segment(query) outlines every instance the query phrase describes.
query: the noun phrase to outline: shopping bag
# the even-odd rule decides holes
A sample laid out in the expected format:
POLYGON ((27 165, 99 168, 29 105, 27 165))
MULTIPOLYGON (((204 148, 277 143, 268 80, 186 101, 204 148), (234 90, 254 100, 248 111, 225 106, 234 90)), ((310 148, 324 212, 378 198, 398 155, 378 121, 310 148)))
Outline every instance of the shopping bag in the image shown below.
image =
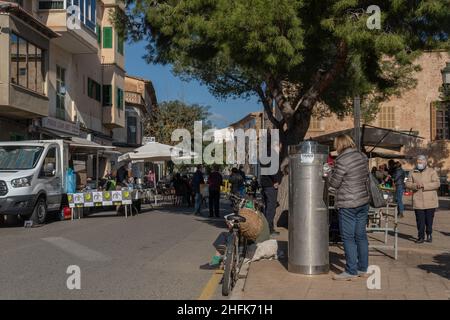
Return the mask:
POLYGON ((370 206, 374 208, 376 208, 385 207, 387 204, 380 189, 378 187, 378 182, 375 177, 371 174, 369 174, 368 184, 368 188, 370 200, 370 206))

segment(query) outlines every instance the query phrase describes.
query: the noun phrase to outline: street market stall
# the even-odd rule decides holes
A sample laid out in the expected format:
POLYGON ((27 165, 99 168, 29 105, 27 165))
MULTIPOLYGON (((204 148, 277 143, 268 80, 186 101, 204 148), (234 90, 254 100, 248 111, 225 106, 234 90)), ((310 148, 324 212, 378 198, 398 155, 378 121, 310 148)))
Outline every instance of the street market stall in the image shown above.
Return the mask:
MULTIPOLYGON (((369 159, 377 158, 388 159, 408 159, 408 156, 400 153, 403 147, 412 145, 422 138, 410 132, 406 133, 393 130, 375 127, 367 125, 363 125, 361 135, 361 150, 367 155, 369 159)), ((371 243, 368 247, 376 249, 388 249, 393 250, 395 260, 398 256, 398 216, 397 205, 393 196, 395 189, 391 186, 389 187, 380 185, 379 187, 386 201, 386 206, 381 208, 369 208, 369 220, 366 230, 370 233, 384 233, 384 240, 382 244, 371 243), (388 233, 392 233, 394 239, 392 244, 388 243, 388 233)), ((338 225, 337 212, 333 204, 333 197, 330 195, 329 204, 330 234, 331 241, 338 242, 340 237, 338 225)), ((316 137, 312 139, 322 144, 332 147, 335 138, 343 133, 354 137, 355 128, 344 130, 316 137)))
MULTIPOLYGON (((179 160, 189 160, 195 157, 196 153, 172 146, 156 142, 150 142, 134 150, 134 152, 129 152, 124 154, 118 158, 118 162, 129 162, 134 163, 142 161, 147 162, 154 162, 169 161, 175 158, 179 160)), ((167 197, 167 193, 171 194, 171 191, 163 190, 159 193, 157 188, 159 181, 155 181, 155 186, 151 189, 145 189, 145 195, 154 199, 155 206, 158 204, 159 194, 163 197, 167 197)))

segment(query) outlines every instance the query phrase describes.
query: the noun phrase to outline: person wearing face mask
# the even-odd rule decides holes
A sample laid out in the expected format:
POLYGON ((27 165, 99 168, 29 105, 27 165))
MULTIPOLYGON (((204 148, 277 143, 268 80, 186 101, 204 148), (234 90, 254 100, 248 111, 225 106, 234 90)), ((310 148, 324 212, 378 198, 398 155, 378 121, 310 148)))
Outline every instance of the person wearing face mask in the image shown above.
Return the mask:
POLYGON ((415 213, 418 232, 418 238, 416 243, 423 243, 425 240, 425 232, 427 236, 426 242, 432 242, 432 228, 435 210, 439 206, 438 201, 437 190, 440 186, 440 181, 438 175, 435 170, 427 165, 427 158, 423 155, 419 155, 416 160, 416 168, 411 174, 406 183, 406 188, 413 191, 413 206, 415 213))

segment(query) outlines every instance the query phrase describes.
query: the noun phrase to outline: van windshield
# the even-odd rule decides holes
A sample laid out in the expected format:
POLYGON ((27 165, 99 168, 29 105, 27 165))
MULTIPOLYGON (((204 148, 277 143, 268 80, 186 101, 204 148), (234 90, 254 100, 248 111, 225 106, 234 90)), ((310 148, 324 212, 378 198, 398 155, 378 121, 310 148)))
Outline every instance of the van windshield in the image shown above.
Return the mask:
POLYGON ((0 146, 0 170, 20 170, 31 169, 35 167, 43 151, 43 147, 25 146, 0 146))

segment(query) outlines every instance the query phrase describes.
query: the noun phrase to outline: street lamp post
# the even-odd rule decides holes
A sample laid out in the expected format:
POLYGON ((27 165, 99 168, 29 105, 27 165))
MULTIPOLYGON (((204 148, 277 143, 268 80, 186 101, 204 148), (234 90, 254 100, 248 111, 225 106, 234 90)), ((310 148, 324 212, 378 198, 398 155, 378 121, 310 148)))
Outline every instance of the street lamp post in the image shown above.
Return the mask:
POLYGON ((361 112, 360 108, 361 102, 360 96, 355 96, 353 105, 354 109, 353 116, 354 114, 354 140, 358 151, 361 151, 361 129, 360 124, 361 112))
POLYGON ((443 89, 445 100, 450 99, 450 62, 447 62, 445 68, 441 70, 443 83, 443 89))

